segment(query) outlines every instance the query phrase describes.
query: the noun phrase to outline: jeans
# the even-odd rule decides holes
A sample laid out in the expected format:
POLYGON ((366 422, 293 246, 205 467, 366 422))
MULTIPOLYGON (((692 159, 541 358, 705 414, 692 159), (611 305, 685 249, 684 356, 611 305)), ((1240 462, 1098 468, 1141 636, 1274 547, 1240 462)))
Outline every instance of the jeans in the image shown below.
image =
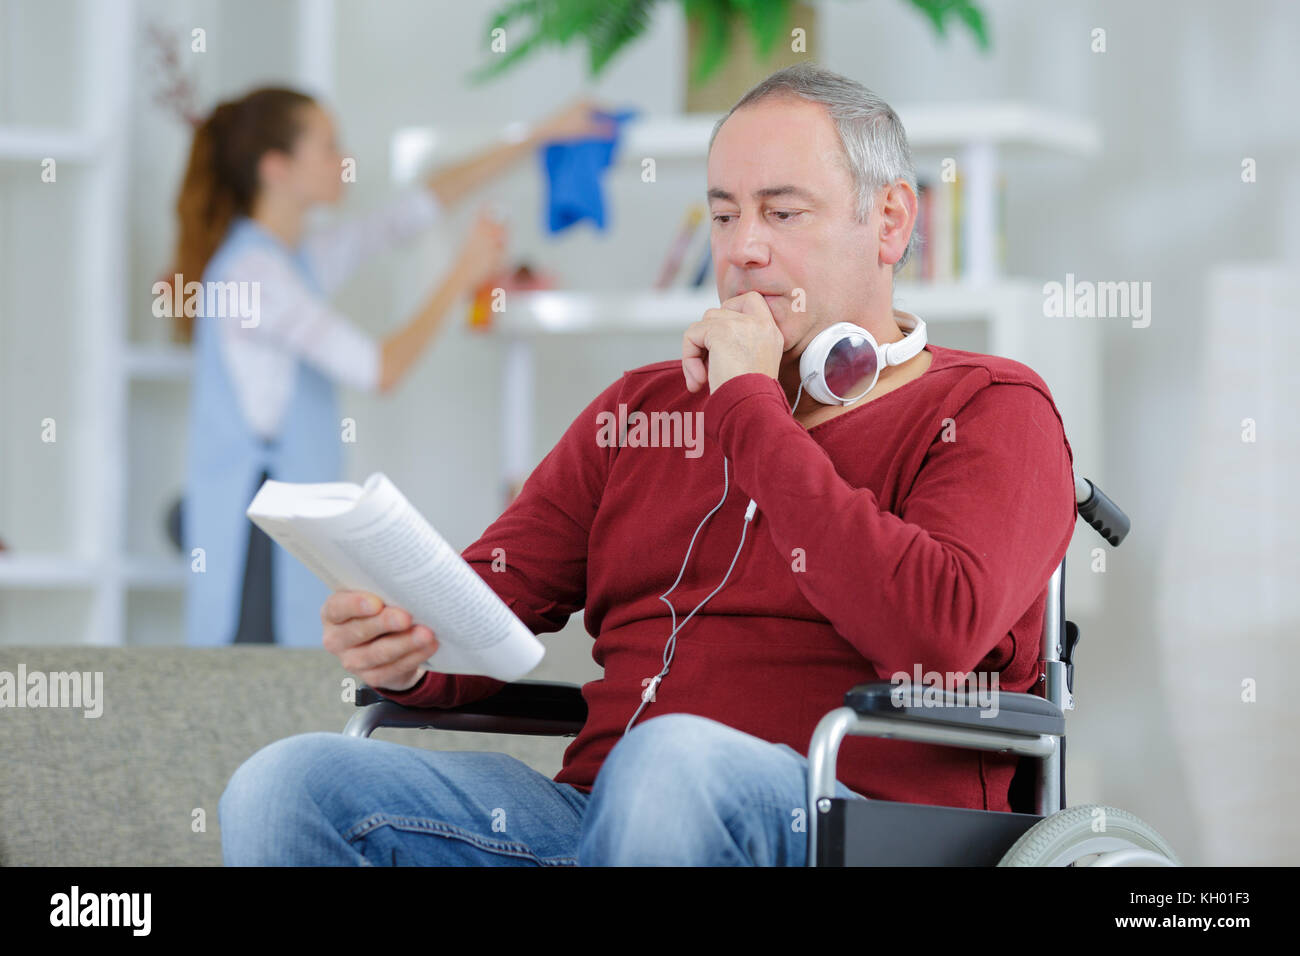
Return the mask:
MULTIPOLYGON (((553 781, 510 755, 484 752, 430 751, 379 740, 322 732, 299 734, 265 746, 237 769, 220 799, 219 814, 224 861, 228 865, 382 865, 569 866, 610 865, 803 866, 807 855, 806 759, 786 744, 774 744, 701 716, 677 713, 641 721, 610 750, 589 795, 571 785, 553 781)), ((837 782, 837 797, 865 799, 837 782)))

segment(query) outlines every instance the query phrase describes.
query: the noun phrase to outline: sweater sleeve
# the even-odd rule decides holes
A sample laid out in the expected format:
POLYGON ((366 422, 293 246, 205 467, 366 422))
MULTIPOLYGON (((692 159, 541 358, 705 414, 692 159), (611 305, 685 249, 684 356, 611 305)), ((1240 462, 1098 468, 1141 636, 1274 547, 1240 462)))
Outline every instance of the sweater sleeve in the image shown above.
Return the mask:
POLYGON ((249 282, 256 290, 256 314, 247 326, 241 321, 221 321, 219 327, 224 355, 235 381, 246 417, 262 435, 276 435, 292 380, 268 381, 285 373, 274 358, 286 352, 305 361, 334 381, 365 392, 373 392, 378 384, 381 354, 379 344, 308 286, 286 258, 266 249, 252 249, 233 261, 227 276, 249 282))
MULTIPOLYGON (((616 407, 622 384, 621 377, 598 395, 576 419, 524 483, 519 495, 473 544, 461 552, 464 559, 535 635, 563 629, 571 614, 585 606, 589 533, 598 510, 616 447, 603 447, 598 441, 597 414, 616 407)), ((505 684, 487 676, 451 675, 427 672, 416 686, 400 693, 375 688, 387 698, 409 706, 455 707, 489 696, 505 684)))
POLYGON ((897 514, 883 510, 871 489, 853 487, 840 476, 822 447, 791 417, 789 403, 775 378, 750 372, 727 381, 708 397, 704 411, 705 432, 732 462, 738 485, 755 501, 778 551, 787 556, 803 548, 805 569, 794 574, 803 596, 883 675, 911 671, 917 663, 930 670, 970 672, 994 649, 1041 593, 1069 543, 1076 517, 1070 450, 1054 405, 1045 394, 1030 384, 992 383, 978 390, 954 415, 950 429, 938 428, 897 514))

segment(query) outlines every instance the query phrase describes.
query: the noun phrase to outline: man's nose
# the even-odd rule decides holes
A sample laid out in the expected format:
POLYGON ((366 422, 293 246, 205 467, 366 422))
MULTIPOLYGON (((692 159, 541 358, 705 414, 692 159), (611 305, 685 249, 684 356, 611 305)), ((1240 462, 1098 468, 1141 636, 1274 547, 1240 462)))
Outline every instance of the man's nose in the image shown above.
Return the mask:
POLYGON ((766 263, 770 255, 770 243, 764 223, 752 216, 737 223, 728 238, 727 258, 730 263, 736 266, 762 265, 766 263))

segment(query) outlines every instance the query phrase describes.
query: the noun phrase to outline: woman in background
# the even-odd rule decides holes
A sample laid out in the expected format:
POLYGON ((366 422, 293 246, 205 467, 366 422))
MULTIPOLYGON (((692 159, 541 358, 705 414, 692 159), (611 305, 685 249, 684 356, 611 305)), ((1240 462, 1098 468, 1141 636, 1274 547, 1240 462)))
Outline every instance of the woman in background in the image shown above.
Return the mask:
POLYGON ((187 643, 198 647, 252 642, 318 647, 321 633, 320 608, 330 593, 328 587, 248 520, 244 512, 262 481, 321 482, 341 480, 343 439, 335 383, 386 394, 409 372, 454 305, 502 267, 505 228, 481 212, 454 264, 406 325, 376 342, 331 308, 327 300, 367 257, 418 236, 441 219, 447 208, 549 140, 600 135, 605 128, 584 99, 551 117, 522 138, 442 169, 371 215, 307 234, 303 220, 314 205, 337 202, 343 192, 342 160, 330 115, 309 96, 289 89, 264 88, 218 106, 195 133, 177 206, 180 222, 175 269, 185 284, 201 278, 206 295, 197 321, 176 315, 182 337, 193 342, 194 363, 182 522, 183 545, 190 564, 186 593, 187 643))

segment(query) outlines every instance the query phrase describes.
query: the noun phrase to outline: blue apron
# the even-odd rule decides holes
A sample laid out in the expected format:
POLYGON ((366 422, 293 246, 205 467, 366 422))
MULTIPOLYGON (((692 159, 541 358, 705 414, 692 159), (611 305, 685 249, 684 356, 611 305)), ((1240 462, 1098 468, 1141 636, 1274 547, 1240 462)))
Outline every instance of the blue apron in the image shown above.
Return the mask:
MULTIPOLYGON (((236 316, 195 318, 183 524, 184 551, 189 562, 185 612, 187 645, 195 646, 232 645, 238 625, 250 524, 244 512, 256 492, 263 469, 275 480, 294 482, 340 481, 342 462, 340 421, 333 382, 301 359, 294 364, 295 379, 277 438, 265 442, 245 421, 219 347, 218 323, 242 321, 236 316), (199 571, 195 548, 203 548, 203 571, 199 571)), ((319 609, 331 592, 328 587, 279 545, 272 542, 273 623, 277 645, 320 647, 322 632, 319 609)), ((236 219, 204 273, 205 280, 239 281, 241 277, 225 272, 228 261, 255 245, 267 246, 289 259, 312 289, 321 291, 304 258, 244 216, 236 219)))

